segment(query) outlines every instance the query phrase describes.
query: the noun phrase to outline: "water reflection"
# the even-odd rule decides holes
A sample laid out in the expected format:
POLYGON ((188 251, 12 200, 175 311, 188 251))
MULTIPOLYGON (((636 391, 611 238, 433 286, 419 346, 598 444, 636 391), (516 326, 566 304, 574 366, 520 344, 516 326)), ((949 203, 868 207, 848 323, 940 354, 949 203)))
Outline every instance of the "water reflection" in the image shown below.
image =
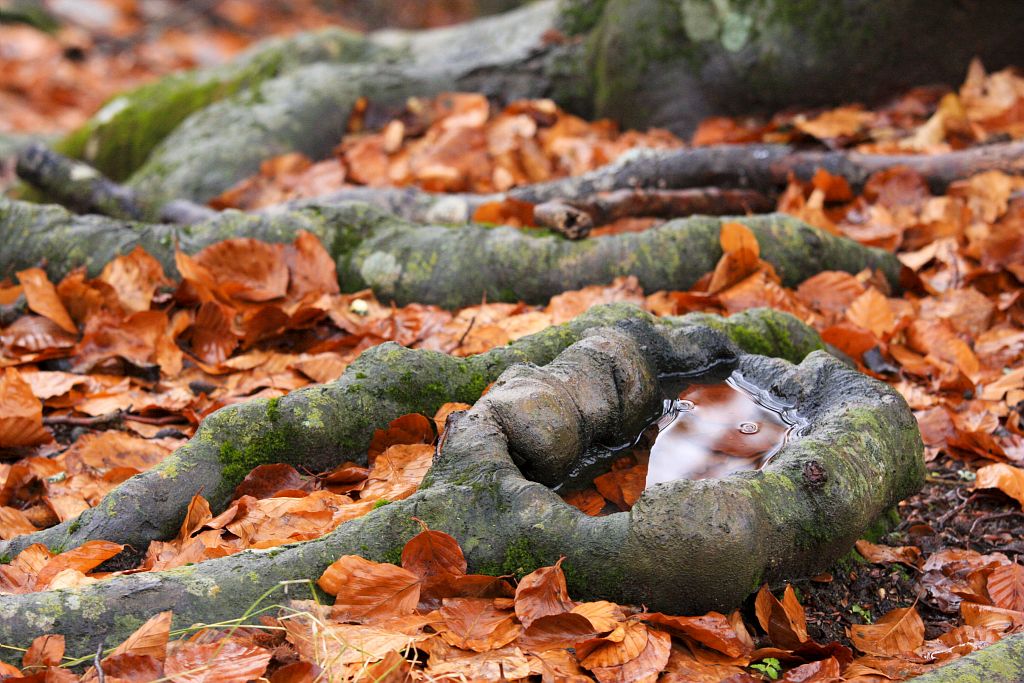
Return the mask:
POLYGON ((682 390, 676 400, 670 401, 665 414, 658 422, 650 449, 646 481, 646 488, 659 483, 681 479, 693 480, 725 476, 731 472, 761 468, 785 443, 793 431, 800 426, 800 421, 791 409, 772 400, 766 394, 744 380, 737 372, 723 383, 689 386, 682 390))

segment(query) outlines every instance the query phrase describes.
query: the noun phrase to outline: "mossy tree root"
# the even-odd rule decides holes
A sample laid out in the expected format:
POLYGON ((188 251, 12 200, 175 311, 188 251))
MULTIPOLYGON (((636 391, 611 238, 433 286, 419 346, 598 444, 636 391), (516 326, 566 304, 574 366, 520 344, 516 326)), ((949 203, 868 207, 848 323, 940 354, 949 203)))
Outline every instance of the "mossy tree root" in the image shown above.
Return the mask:
MULTIPOLYGON (((401 546, 419 530, 413 516, 458 538, 473 571, 524 574, 563 555, 574 594, 647 604, 656 610, 695 611, 733 606, 761 583, 821 570, 857 538, 875 516, 919 485, 922 476, 921 443, 909 409, 892 390, 849 369, 820 351, 811 353, 798 367, 777 359, 747 355, 717 330, 682 319, 658 322, 640 315, 614 328, 593 328, 542 371, 529 364, 511 368, 473 409, 450 420, 444 444, 420 491, 411 498, 384 506, 316 540, 263 551, 252 551, 175 570, 115 577, 87 587, 0 597, 0 643, 22 647, 40 633, 64 633, 72 655, 92 653, 101 636, 114 643, 151 614, 172 608, 177 626, 236 618, 279 582, 315 578, 340 554, 356 554, 379 561, 393 560, 401 546), (563 468, 589 445, 639 426, 658 397, 657 377, 664 373, 699 374, 734 365, 781 397, 799 403, 814 426, 764 470, 703 482, 682 481, 651 488, 629 512, 592 519, 566 504, 546 485, 524 478, 514 461, 545 476, 563 468)), ((728 320, 726 327, 749 327, 737 339, 755 334, 748 320, 768 315, 769 325, 796 329, 802 324, 779 313, 757 313, 728 320)), ((292 584, 289 597, 308 597, 309 589, 292 584)))
MULTIPOLYGON (((58 552, 98 538, 131 546, 114 563, 125 567, 136 561, 151 541, 171 537, 179 526, 190 498, 201 491, 216 511, 225 508, 235 487, 254 466, 282 462, 321 472, 347 460, 363 460, 372 432, 405 413, 418 412, 430 415, 446 401, 471 402, 513 362, 547 363, 590 328, 628 319, 652 320, 650 315, 629 304, 598 306, 573 320, 480 355, 461 359, 430 351, 404 349, 392 343, 375 347, 362 354, 336 382, 300 390, 276 400, 258 399, 226 407, 205 419, 194 437, 154 469, 133 477, 109 493, 97 506, 68 521, 45 530, 0 542, 0 556, 10 558, 33 543, 41 543, 58 552)), ((790 316, 763 308, 727 319, 710 316, 674 318, 674 324, 715 323, 751 350, 768 351, 796 360, 822 345, 816 334, 790 316)))
POLYGON ((914 678, 915 683, 1019 683, 1024 680, 1024 634, 1016 634, 972 653, 935 670, 914 678))
POLYGON ((566 290, 596 284, 607 284, 620 275, 635 275, 646 291, 687 289, 714 267, 722 253, 719 241, 720 225, 732 219, 747 225, 759 240, 761 257, 773 265, 785 284, 790 287, 823 270, 859 271, 865 268, 880 269, 895 288, 899 285, 900 263, 892 254, 826 233, 794 218, 779 214, 729 218, 695 217, 670 221, 647 231, 576 241, 534 231, 472 225, 451 227, 413 224, 361 203, 308 205, 305 209, 253 215, 230 211, 198 224, 182 226, 131 222, 96 216, 77 216, 57 207, 0 199, 0 277, 13 275, 17 270, 44 262, 51 277, 57 278, 83 264, 93 275, 117 255, 141 245, 174 273, 174 245, 190 253, 214 242, 232 237, 252 237, 276 242, 292 240, 301 228, 316 234, 336 260, 341 285, 347 292, 371 287, 380 299, 403 303, 416 302, 456 308, 486 300, 541 303, 566 290))

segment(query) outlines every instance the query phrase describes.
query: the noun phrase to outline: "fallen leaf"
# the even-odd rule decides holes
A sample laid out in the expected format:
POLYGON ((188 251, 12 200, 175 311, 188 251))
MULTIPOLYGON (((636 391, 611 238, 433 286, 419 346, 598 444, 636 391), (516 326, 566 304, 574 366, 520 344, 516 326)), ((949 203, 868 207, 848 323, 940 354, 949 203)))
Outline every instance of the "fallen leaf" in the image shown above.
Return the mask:
POLYGON ((1024 469, 1004 463, 996 463, 979 468, 974 485, 974 489, 982 489, 993 488, 998 489, 1024 506, 1024 469))
POLYGON ((922 551, 914 546, 903 546, 895 547, 876 544, 862 539, 857 541, 855 545, 856 550, 868 561, 874 563, 887 563, 900 562, 912 567, 916 567, 922 551))
POLYGON ((317 582, 323 590, 336 596, 335 613, 340 620, 365 621, 371 619, 411 614, 419 601, 421 580, 417 575, 405 569, 390 564, 373 562, 355 555, 345 555, 330 565, 317 582))
POLYGON ((42 404, 33 394, 31 386, 23 380, 17 369, 8 366, 0 380, 0 448, 7 447, 32 446, 52 441, 53 437, 42 425, 42 404))
POLYGON ((49 319, 68 333, 77 334, 78 330, 58 295, 57 290, 49 280, 45 272, 39 268, 31 268, 17 273, 18 278, 23 287, 29 309, 49 319))
POLYGON ((758 621, 776 647, 795 649, 802 643, 808 640, 804 610, 797 599, 792 586, 787 584, 782 601, 777 600, 765 584, 758 593, 755 602, 755 610, 758 621))
POLYGON ((852 625, 851 630, 851 639, 855 647, 865 653, 883 656, 895 656, 914 651, 924 643, 924 625, 915 607, 893 609, 873 624, 863 625, 852 625))
POLYGON ((987 582, 988 593, 997 607, 1017 611, 1024 612, 1024 566, 1015 563, 995 568, 988 577, 987 582))
POLYGON ((525 576, 518 584, 515 595, 515 613, 524 627, 529 628, 533 621, 541 617, 571 611, 575 604, 569 597, 564 574, 561 568, 562 558, 553 566, 540 568, 525 576))

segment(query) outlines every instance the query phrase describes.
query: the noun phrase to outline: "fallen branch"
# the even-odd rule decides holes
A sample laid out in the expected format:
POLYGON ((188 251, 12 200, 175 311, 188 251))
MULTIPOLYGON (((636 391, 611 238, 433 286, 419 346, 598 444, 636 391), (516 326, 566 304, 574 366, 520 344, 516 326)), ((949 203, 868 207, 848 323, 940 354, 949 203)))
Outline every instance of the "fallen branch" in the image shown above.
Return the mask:
POLYGON ((566 201, 555 199, 534 206, 534 218, 538 226, 567 231, 588 233, 591 228, 607 224, 622 218, 641 217, 675 218, 696 215, 738 215, 771 211, 774 205, 763 193, 753 190, 721 190, 716 188, 620 190, 566 201))

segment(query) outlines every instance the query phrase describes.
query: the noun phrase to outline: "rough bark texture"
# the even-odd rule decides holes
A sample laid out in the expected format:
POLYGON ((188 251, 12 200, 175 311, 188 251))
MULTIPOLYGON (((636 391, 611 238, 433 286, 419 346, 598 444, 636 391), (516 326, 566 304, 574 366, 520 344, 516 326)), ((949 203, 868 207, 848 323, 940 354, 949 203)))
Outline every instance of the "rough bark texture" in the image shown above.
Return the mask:
POLYGON ((917 683, 1019 683, 1024 680, 1024 634, 1016 634, 1005 638, 998 642, 948 664, 938 669, 913 679, 917 683))
POLYGON ((786 285, 795 285, 821 270, 840 270, 855 273, 865 268, 877 268, 898 288, 900 263, 892 254, 840 238, 781 214, 727 218, 695 217, 671 221, 642 233, 628 233, 573 242, 556 236, 504 227, 415 225, 359 203, 309 205, 306 209, 254 215, 228 211, 204 223, 188 226, 135 223, 96 216, 75 216, 56 206, 43 206, 0 199, 0 278, 16 271, 43 262, 54 279, 83 264, 94 275, 115 256, 141 245, 173 272, 174 244, 189 254, 223 238, 248 236, 271 241, 291 241, 301 228, 316 234, 336 260, 341 285, 347 292, 369 287, 384 301, 432 303, 451 308, 478 303, 485 295, 488 301, 546 302, 553 295, 590 284, 606 284, 619 275, 635 275, 645 290, 686 289, 714 267, 721 254, 719 235, 721 222, 734 219, 747 225, 759 239, 761 257, 772 264, 786 285))
MULTIPOLYGON (((338 555, 352 553, 378 560, 395 560, 404 542, 419 530, 413 516, 458 538, 474 571, 523 574, 566 555, 565 568, 574 594, 645 604, 654 609, 694 611, 732 607, 760 584, 819 571, 846 550, 876 516, 919 486, 923 472, 920 438, 908 407, 893 390, 850 369, 818 350, 797 366, 781 360, 745 354, 722 334, 685 318, 658 323, 637 315, 632 322, 585 335, 542 371, 519 365, 509 370, 474 408, 451 419, 443 446, 419 493, 344 524, 321 539, 263 551, 252 551, 175 570, 118 577, 85 587, 0 598, 0 642, 20 647, 40 633, 64 633, 72 656, 92 652, 102 633, 112 643, 156 611, 174 609, 176 625, 236 618, 279 581, 317 577, 338 555), (542 454, 558 453, 558 468, 580 456, 589 443, 641 424, 662 373, 698 375, 731 364, 782 399, 798 405, 813 427, 791 443, 765 469, 716 480, 665 483, 647 491, 630 512, 591 519, 562 501, 549 487, 523 477, 514 459, 531 471, 542 454), (537 418, 525 425, 508 422, 526 411, 537 418)), ((276 428, 308 422, 310 417, 283 402, 277 408, 276 428)), ((302 450, 333 442, 338 438, 328 427, 311 429, 302 450)), ((801 323, 777 313, 764 313, 768 326, 799 327, 801 323)), ((308 589, 292 585, 288 597, 308 597, 308 589)), ((733 318, 720 325, 742 327, 743 319, 733 318)), ((255 409, 267 410, 266 402, 251 402, 255 409)), ((809 350, 786 347, 787 355, 809 350)), ((737 339, 757 335, 749 328, 737 339)))

